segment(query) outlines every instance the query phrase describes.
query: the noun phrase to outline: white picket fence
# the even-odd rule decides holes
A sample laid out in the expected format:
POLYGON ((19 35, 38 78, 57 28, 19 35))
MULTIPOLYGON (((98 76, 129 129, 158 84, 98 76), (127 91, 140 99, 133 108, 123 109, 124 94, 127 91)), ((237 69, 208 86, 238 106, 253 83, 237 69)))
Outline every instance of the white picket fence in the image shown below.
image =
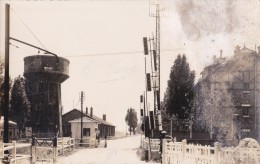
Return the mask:
POLYGON ((215 147, 197 145, 187 144, 186 139, 181 142, 167 142, 165 139, 163 142, 162 162, 164 164, 194 164, 215 164, 216 160, 216 154, 213 153, 218 148, 216 143, 215 147))
MULTIPOLYGON (((227 147, 221 148, 220 143, 216 142, 214 147, 198 145, 189 144, 188 145, 186 139, 181 142, 174 142, 169 140, 163 139, 162 160, 162 164, 243 164, 241 163, 248 164, 260 164, 260 148, 241 148, 237 147, 235 148, 231 147, 227 147)), ((151 146, 152 151, 159 151, 160 147, 160 143, 159 139, 150 139, 150 143, 154 143, 151 146)), ((141 141, 141 147, 149 151, 149 140, 147 137, 146 139, 142 138, 141 141)))
POLYGON ((260 163, 260 152, 259 148, 231 148, 233 147, 227 148, 221 148, 219 143, 215 143, 214 147, 189 144, 188 145, 186 139, 181 142, 169 142, 167 143, 164 139, 163 143, 162 162, 164 164, 200 164, 243 164, 241 163, 250 164, 256 164, 260 163))

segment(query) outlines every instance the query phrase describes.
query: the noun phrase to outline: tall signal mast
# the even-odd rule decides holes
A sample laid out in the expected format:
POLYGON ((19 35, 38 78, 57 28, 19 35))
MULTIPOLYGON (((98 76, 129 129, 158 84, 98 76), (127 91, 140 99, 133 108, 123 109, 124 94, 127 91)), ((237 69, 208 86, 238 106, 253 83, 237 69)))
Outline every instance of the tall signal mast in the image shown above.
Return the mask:
POLYGON ((150 13, 150 16, 156 18, 156 33, 155 38, 154 49, 153 53, 154 53, 153 57, 155 62, 154 63, 154 72, 155 74, 154 79, 155 77, 154 84, 155 82, 154 87, 154 111, 156 115, 156 124, 158 127, 159 131, 162 131, 162 123, 160 105, 160 12, 161 10, 159 0, 154 1, 150 2, 151 5, 155 5, 156 9, 155 15, 150 13))

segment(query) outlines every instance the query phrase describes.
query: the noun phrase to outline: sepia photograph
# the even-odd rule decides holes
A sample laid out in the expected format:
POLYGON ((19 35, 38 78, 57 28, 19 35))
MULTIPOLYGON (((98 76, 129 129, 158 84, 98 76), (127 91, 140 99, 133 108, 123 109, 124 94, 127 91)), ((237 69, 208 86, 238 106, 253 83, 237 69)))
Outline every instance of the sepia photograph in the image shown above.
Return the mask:
POLYGON ((79 0, 0 0, 0 163, 21 164, 41 164, 45 163, 66 164, 241 164, 260 164, 260 0, 79 0))

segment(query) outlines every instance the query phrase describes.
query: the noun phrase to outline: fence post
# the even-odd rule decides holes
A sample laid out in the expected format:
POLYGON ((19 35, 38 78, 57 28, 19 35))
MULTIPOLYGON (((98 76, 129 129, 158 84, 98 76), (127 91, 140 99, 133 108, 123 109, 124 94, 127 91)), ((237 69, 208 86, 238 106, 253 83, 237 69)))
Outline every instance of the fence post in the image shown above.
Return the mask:
POLYGON ((167 151, 166 146, 167 143, 165 139, 163 139, 162 153, 161 151, 162 155, 161 153, 162 163, 163 164, 166 162, 166 149, 167 151))
POLYGON ((71 138, 70 144, 71 142, 72 146, 72 150, 74 150, 76 141, 75 138, 71 138))
POLYGON ((64 141, 62 136, 62 155, 64 155, 64 141))
POLYGON ((69 153, 71 150, 71 139, 70 137, 68 142, 69 146, 69 153))
POLYGON ((32 142, 31 153, 31 163, 34 164, 36 163, 36 148, 35 141, 35 137, 33 134, 32 138, 32 142))
POLYGON ((53 161, 55 163, 57 163, 58 153, 57 144, 58 146, 57 135, 55 135, 53 139, 53 156, 54 154, 53 161))
POLYGON ((182 141, 182 163, 187 163, 185 162, 186 156, 186 150, 187 140, 185 139, 183 140, 182 141))
POLYGON ((15 162, 13 163, 16 164, 16 141, 12 141, 12 145, 15 147, 11 150, 11 157, 12 155, 15 162))
POLYGON ((213 163, 218 164, 220 159, 219 160, 219 155, 220 151, 219 153, 220 149, 220 143, 219 142, 215 142, 214 145, 214 160, 215 162, 213 163))
POLYGON ((4 157, 4 144, 1 140, 0 142, 0 159, 2 160, 4 157))

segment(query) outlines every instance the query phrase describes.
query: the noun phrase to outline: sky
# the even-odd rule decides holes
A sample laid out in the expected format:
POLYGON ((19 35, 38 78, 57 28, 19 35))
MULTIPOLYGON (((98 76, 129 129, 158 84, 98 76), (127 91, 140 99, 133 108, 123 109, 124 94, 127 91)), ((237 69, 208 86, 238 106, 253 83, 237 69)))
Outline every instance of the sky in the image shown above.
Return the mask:
MULTIPOLYGON (((62 83, 62 106, 65 113, 75 108, 80 109, 79 96, 81 91, 85 92, 84 108, 92 106, 94 114, 102 118, 103 113, 107 115, 107 121, 115 125, 118 130, 125 130, 125 117, 127 109, 131 107, 136 109, 139 117, 140 103, 140 95, 144 93, 145 87, 144 69, 145 57, 143 53, 143 37, 151 37, 155 35, 155 18, 148 15, 155 12, 155 6, 148 0, 104 0, 38 1, 20 1, 16 0, 8 1, 0 0, 0 56, 4 58, 4 4, 8 2, 11 6, 10 17, 11 21, 10 36, 46 49, 70 61, 69 72, 69 79, 62 83)), ((166 89, 171 67, 178 54, 186 54, 192 70, 196 70, 196 81, 204 67, 211 63, 214 55, 218 56, 223 49, 223 57, 232 57, 235 45, 246 46, 254 50, 256 46, 260 46, 260 0, 242 0, 238 1, 226 0, 213 1, 207 0, 178 0, 174 1, 162 0, 161 5, 162 10, 160 27, 161 53, 161 100, 166 89)), ((23 74, 23 57, 39 54, 37 50, 11 40, 10 53, 10 72, 12 79, 23 74)), ((147 93, 151 111, 153 102, 152 93, 147 93)), ((150 67, 150 58, 146 56, 147 64, 147 72, 151 72, 150 67)))

